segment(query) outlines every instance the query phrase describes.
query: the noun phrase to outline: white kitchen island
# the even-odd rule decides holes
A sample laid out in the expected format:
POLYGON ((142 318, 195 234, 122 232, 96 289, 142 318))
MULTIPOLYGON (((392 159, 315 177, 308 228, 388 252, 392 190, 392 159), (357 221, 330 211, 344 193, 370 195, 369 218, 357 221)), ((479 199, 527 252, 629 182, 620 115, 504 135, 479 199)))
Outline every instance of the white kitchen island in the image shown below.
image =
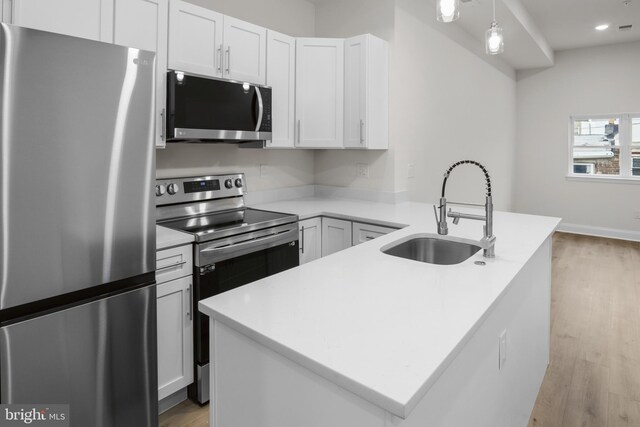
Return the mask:
MULTIPOLYGON (((549 359, 551 237, 560 219, 498 212, 494 216, 494 232, 497 238, 495 259, 484 259, 481 251, 461 264, 448 266, 427 264, 383 254, 379 249, 413 234, 435 233, 432 205, 419 203, 391 204, 311 198, 263 205, 259 208, 297 213, 303 218, 323 214, 392 225, 409 225, 398 231, 200 302, 200 310, 211 317, 212 390, 211 425, 215 427, 469 427, 524 427, 527 423, 549 359), (487 262, 483 267, 474 263, 480 260, 487 262)), ((481 238, 481 223, 463 220, 458 226, 450 225, 450 235, 467 238, 481 238)))

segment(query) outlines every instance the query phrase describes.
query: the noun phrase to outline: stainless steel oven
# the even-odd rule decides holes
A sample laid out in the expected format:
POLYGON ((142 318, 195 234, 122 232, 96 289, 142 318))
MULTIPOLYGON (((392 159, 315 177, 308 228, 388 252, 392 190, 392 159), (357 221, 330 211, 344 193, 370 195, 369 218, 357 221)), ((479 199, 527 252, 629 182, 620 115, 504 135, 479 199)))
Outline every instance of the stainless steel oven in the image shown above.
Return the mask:
POLYGON ((198 403, 203 404, 209 401, 209 376, 210 368, 209 347, 209 318, 197 310, 198 301, 230 290, 299 265, 298 216, 289 214, 253 209, 244 206, 244 177, 241 173, 233 175, 197 177, 157 181, 157 218, 160 225, 193 234, 195 238, 194 251, 194 374, 195 381, 189 388, 189 396, 198 403))

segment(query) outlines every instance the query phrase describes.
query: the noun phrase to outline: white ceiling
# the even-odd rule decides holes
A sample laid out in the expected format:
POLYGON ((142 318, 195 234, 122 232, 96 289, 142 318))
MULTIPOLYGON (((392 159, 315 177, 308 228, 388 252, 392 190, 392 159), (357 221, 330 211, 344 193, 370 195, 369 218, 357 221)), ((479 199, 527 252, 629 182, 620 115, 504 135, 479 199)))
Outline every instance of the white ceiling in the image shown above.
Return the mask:
MULTIPOLYGON (((552 66, 553 62, 553 51, 584 47, 612 44, 640 40, 640 0, 630 0, 630 5, 625 5, 623 0, 496 0, 496 17, 504 32, 505 48, 502 59, 516 70, 552 66), (611 24, 607 31, 595 31, 594 26, 604 23, 611 24), (633 24, 632 30, 619 31, 617 26, 633 24)), ((461 3, 461 18, 453 25, 457 25, 484 45, 484 35, 490 24, 492 17, 492 0, 472 0, 461 3)), ((322 3, 328 0, 307 0, 316 4, 322 3)), ((434 4, 438 0, 425 0, 434 4)))
POLYGON ((640 0, 631 0, 631 4, 625 6, 623 0, 521 0, 523 4, 532 17, 551 46, 555 50, 560 50, 617 43, 640 40, 640 0), (607 31, 595 31, 594 26, 605 23, 611 25, 607 31), (618 26, 632 24, 633 28, 627 31, 619 31, 618 26))

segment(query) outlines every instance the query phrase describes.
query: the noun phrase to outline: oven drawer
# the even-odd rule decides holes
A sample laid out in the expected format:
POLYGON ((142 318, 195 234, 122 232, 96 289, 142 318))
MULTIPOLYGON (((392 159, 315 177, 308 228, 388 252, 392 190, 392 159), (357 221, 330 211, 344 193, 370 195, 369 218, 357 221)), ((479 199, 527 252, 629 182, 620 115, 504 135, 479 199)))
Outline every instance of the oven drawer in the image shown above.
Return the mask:
POLYGON ((159 284, 173 280, 191 275, 193 271, 193 255, 192 244, 157 251, 156 256, 156 282, 159 284))

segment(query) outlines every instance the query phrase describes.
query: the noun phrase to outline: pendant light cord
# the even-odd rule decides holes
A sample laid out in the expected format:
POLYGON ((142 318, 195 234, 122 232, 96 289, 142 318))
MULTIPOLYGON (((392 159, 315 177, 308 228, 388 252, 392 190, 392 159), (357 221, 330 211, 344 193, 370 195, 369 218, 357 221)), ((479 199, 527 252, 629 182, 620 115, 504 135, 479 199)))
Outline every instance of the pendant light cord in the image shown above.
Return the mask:
POLYGON ((497 21, 496 20, 495 7, 495 0, 493 0, 493 22, 497 21))

